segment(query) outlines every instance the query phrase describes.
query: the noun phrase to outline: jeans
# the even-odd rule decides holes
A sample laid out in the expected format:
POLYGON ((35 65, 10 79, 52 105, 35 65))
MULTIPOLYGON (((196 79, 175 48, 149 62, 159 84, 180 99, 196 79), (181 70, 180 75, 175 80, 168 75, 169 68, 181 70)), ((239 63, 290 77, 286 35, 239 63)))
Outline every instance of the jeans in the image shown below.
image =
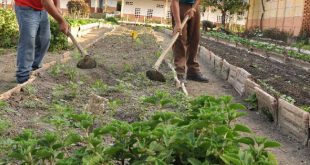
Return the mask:
POLYGON ((19 41, 17 53, 17 66, 16 77, 18 83, 22 83, 28 80, 31 71, 40 68, 44 56, 48 50, 50 43, 51 34, 50 31, 50 24, 48 18, 48 13, 43 10, 41 11, 35 10, 29 7, 15 6, 15 10, 17 19, 18 20, 20 36, 19 41))

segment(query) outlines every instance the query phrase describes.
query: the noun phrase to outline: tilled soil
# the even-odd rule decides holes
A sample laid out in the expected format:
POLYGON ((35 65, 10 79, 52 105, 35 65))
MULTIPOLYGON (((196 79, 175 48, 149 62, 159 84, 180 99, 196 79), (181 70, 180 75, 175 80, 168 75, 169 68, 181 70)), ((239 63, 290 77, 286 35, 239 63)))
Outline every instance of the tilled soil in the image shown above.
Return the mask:
MULTIPOLYGON (((11 50, 6 50, 2 52, 0 52, 0 76, 0 93, 1 93, 5 92, 14 87, 17 85, 15 76, 16 66, 16 50, 10 49, 11 50)), ((94 40, 97 36, 99 34, 103 34, 110 30, 111 29, 106 29, 102 28, 102 29, 95 30, 87 35, 87 37, 83 37, 79 38, 78 39, 82 46, 84 46, 88 44, 94 40)), ((59 51, 57 52, 49 52, 46 54, 42 63, 48 63, 54 61, 59 61, 62 57, 62 53, 63 55, 64 51, 59 51)))
POLYGON ((292 98, 296 101, 295 104, 299 106, 310 106, 310 73, 306 71, 295 66, 283 64, 278 62, 275 62, 258 56, 246 51, 240 50, 236 48, 232 47, 213 41, 206 39, 202 39, 201 44, 215 53, 217 55, 227 60, 231 64, 243 68, 253 75, 255 79, 258 83, 262 85, 269 90, 274 88, 276 92, 275 93, 273 89, 269 92, 274 92, 274 96, 278 92, 283 96, 284 94, 286 98, 292 98))
MULTIPOLYGON (((142 97, 154 94, 158 90, 168 91, 172 93, 180 92, 175 89, 172 76, 166 73, 168 83, 151 82, 145 75, 145 71, 151 68, 157 58, 157 53, 160 48, 158 41, 155 37, 152 30, 144 27, 119 27, 114 31, 108 33, 105 38, 99 41, 88 50, 93 55, 98 64, 97 68, 88 70, 81 70, 76 67, 77 61, 81 59, 77 52, 72 53, 73 59, 65 64, 58 63, 45 72, 40 73, 38 78, 31 84, 23 88, 21 92, 13 95, 10 99, 5 101, 6 106, 0 106, 0 120, 8 122, 9 128, 0 134, 0 161, 8 145, 4 139, 12 138, 19 134, 26 129, 30 129, 37 133, 41 133, 47 131, 56 131, 57 129, 54 122, 63 116, 65 112, 58 110, 67 107, 71 107, 76 113, 87 111, 86 106, 93 97, 95 95, 106 99, 103 109, 93 109, 96 111, 90 111, 97 116, 96 124, 101 125, 114 118, 124 120, 130 122, 135 121, 147 116, 153 111, 151 110, 145 110, 141 102, 142 97), (137 40, 132 40, 131 33, 134 29, 139 35, 137 40)), ((161 67, 161 71, 169 73, 168 67, 161 67)), ((65 130, 70 128, 64 127, 65 130)))

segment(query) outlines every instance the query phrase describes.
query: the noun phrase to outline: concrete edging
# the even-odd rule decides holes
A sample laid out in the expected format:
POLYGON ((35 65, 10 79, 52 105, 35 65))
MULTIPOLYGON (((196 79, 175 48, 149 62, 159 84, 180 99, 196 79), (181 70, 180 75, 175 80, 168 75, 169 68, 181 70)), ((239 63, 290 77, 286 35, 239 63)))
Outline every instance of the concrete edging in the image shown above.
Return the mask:
MULTIPOLYGON (((297 59, 291 57, 278 54, 273 52, 269 53, 268 52, 268 57, 264 51, 254 48, 253 49, 252 53, 258 56, 266 58, 285 64, 291 64, 295 66, 299 67, 307 71, 310 71, 310 63, 297 59)), ((235 45, 237 44, 234 44, 225 40, 213 38, 214 37, 205 37, 205 36, 201 38, 209 39, 216 42, 232 47, 242 50, 248 51, 248 47, 247 49, 245 46, 238 44, 238 46, 235 45)))
POLYGON ((278 109, 278 126, 283 130, 291 134, 297 139, 302 142, 306 145, 308 145, 309 137, 309 113, 297 107, 282 99, 279 99, 278 104, 279 102, 278 109))
POLYGON ((258 109, 271 115, 276 126, 283 130, 285 134, 293 136, 297 141, 301 142, 306 145, 309 145, 310 139, 310 113, 303 110, 290 103, 286 102, 285 100, 276 98, 267 92, 262 89, 260 85, 252 81, 252 75, 242 68, 237 67, 228 63, 225 59, 222 59, 209 50, 202 46, 200 46, 200 62, 211 66, 219 76, 230 83, 240 95, 244 97, 248 97, 255 94, 257 99, 258 109), (221 73, 216 71, 221 67, 221 73))

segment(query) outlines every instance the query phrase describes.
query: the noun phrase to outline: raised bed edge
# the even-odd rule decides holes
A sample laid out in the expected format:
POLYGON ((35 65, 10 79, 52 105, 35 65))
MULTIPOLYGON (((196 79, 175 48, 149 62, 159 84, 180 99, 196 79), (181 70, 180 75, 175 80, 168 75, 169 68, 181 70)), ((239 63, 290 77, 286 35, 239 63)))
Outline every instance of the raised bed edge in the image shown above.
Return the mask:
MULTIPOLYGON (((261 86, 252 81, 252 75, 248 73, 246 70, 242 69, 230 64, 231 67, 229 71, 229 75, 233 74, 233 68, 240 70, 238 71, 243 70, 245 71, 249 74, 245 74, 247 75, 243 85, 245 86, 245 90, 244 93, 247 93, 247 83, 252 82, 253 85, 254 83, 254 88, 256 92, 258 91, 262 91, 269 96, 271 96, 273 101, 270 101, 270 105, 267 107, 271 107, 274 108, 273 113, 274 118, 276 123, 280 122, 279 121, 279 100, 270 95, 270 94, 262 89, 261 86)), ((293 128, 289 127, 288 130, 289 134, 293 135, 296 139, 297 140, 304 143, 305 145, 309 145, 310 141, 310 113, 308 113, 306 112, 304 116, 305 119, 309 119, 305 121, 309 124, 305 124, 304 129, 304 130, 308 132, 308 135, 304 136, 300 136, 305 138, 302 141, 292 133, 293 132, 295 131, 296 133, 296 130, 291 130, 295 128, 293 128)), ((210 53, 212 57, 212 55, 216 56, 213 52, 207 49, 210 53)), ((227 81, 233 86, 235 85, 230 82, 229 81, 229 76, 227 81)), ((295 105, 288 103, 290 106, 295 107, 296 107, 295 105)), ((235 79, 237 78, 238 74, 237 72, 234 78, 235 79)), ((236 90, 242 97, 243 95, 244 94, 240 94, 238 90, 236 90)), ((277 123, 276 125, 279 127, 279 126, 277 123)), ((226 61, 224 58, 223 61, 226 61)), ((235 86, 234 88, 236 89, 235 86)), ((246 94, 245 96, 247 96, 246 94)), ((258 106, 260 106, 259 104, 258 106)), ((213 58, 214 60, 214 57, 213 58)))

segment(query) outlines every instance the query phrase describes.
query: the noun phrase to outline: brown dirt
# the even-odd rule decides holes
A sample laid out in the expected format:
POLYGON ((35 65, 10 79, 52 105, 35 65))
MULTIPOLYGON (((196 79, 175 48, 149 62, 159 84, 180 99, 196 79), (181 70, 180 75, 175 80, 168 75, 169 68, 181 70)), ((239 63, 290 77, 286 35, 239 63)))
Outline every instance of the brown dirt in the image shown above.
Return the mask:
MULTIPOLYGON (((1 73, 0 80, 0 94, 9 90, 17 85, 15 76, 16 66, 16 50, 8 49, 9 50, 4 50, 0 55, 0 63, 4 65, 0 65, 0 75, 1 73)), ((80 45, 84 46, 90 43, 95 39, 98 38, 98 34, 102 35, 108 31, 108 29, 98 29, 100 30, 95 30, 92 32, 83 37, 76 39, 82 44, 80 45)), ((61 51, 57 52, 48 52, 45 57, 42 64, 47 63, 54 61, 59 61, 62 57, 62 53, 63 55, 64 51, 61 51)))
MULTIPOLYGON (((301 106, 310 106, 310 73, 306 71, 295 66, 291 66, 277 62, 271 61, 248 52, 244 51, 219 43, 206 39, 202 39, 202 45, 212 51, 217 55, 227 60, 231 64, 243 68, 253 75, 256 80, 260 80, 267 84, 266 88, 273 88, 282 95, 286 95, 288 97, 292 97, 296 101, 296 105, 301 106)), ((263 85, 260 81, 259 84, 263 85)))
MULTIPOLYGON (((55 126, 50 123, 48 119, 63 114, 53 109, 53 106, 59 104, 63 106, 72 106, 76 112, 85 111, 85 106, 93 93, 95 93, 106 98, 111 101, 118 101, 120 105, 114 110, 108 106, 104 112, 94 112, 97 116, 98 122, 105 122, 113 117, 129 121, 134 121, 146 115, 150 112, 137 105, 141 104, 141 97, 153 94, 157 90, 168 90, 172 92, 176 92, 172 77, 169 71, 165 65, 161 66, 161 71, 166 73, 168 83, 162 83, 149 81, 145 75, 145 71, 151 68, 157 57, 160 46, 156 43, 160 42, 162 46, 166 45, 168 38, 165 34, 155 33, 155 38, 153 37, 154 33, 145 28, 129 27, 119 27, 89 49, 90 52, 94 54, 98 64, 97 69, 87 70, 80 70, 76 68, 76 63, 80 58, 77 53, 73 53, 73 60, 64 65, 57 64, 46 72, 41 74, 37 80, 31 85, 25 88, 21 93, 13 95, 13 97, 5 102, 9 105, 0 110, 0 118, 9 121, 11 126, 6 132, 5 137, 12 137, 26 129, 32 129, 38 132, 42 132, 46 130, 55 130, 55 126), (92 85, 99 80, 108 86, 108 91, 102 92, 94 91, 92 85), (140 33, 138 41, 132 41, 130 34, 131 30, 136 30, 140 33)), ((309 150, 302 148, 300 144, 290 140, 286 137, 281 135, 277 130, 273 130, 270 123, 265 122, 266 120, 261 119, 261 115, 254 112, 249 112, 247 116, 239 120, 240 122, 245 123, 260 135, 278 140, 283 144, 282 148, 273 151, 277 156, 281 164, 309 164, 309 150)), ((233 95, 236 101, 241 101, 237 94, 230 85, 215 76, 209 68, 203 68, 203 72, 210 78, 210 83, 204 84, 193 82, 187 84, 190 95, 195 96, 206 94, 218 96, 223 95, 233 95)), ((3 156, 0 151, 0 158, 3 156)))

